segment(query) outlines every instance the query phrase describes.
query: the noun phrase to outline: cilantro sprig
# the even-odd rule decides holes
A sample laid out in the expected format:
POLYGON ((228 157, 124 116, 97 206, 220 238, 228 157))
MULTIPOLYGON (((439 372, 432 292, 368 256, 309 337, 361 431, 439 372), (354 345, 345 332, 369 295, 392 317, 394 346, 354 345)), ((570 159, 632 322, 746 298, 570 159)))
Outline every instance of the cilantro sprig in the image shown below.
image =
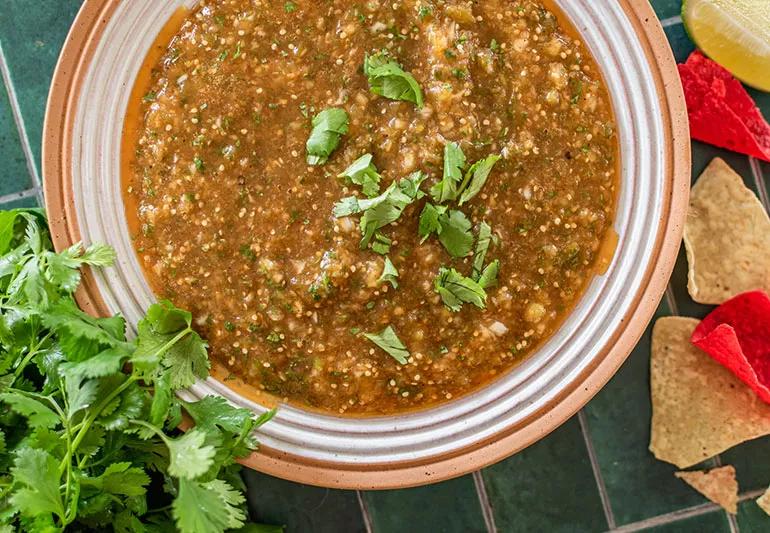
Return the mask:
POLYGON ((125 322, 121 317, 95 318, 78 309, 72 296, 78 285, 82 265, 107 266, 115 259, 109 247, 76 245, 58 254, 53 251, 41 210, 0 211, 0 473, 0 529, 31 531, 85 530, 214 532, 243 527, 247 519, 235 460, 250 453, 257 446, 252 433, 273 414, 255 418, 250 411, 235 408, 221 398, 205 398, 196 402, 182 402, 174 393, 207 376, 208 367, 206 344, 191 328, 191 315, 164 301, 150 307, 134 341, 127 340, 125 322), (185 434, 176 430, 185 411, 196 426, 185 434))

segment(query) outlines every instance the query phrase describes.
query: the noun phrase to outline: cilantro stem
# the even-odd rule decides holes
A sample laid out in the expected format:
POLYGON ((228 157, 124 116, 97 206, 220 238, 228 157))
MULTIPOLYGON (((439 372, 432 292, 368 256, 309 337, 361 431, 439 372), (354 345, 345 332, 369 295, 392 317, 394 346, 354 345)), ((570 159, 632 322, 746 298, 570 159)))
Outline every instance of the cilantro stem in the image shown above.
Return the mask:
POLYGON ((14 379, 18 378, 32 359, 35 356, 40 353, 39 349, 52 335, 51 331, 38 342, 35 345, 21 361, 18 366, 14 372, 14 379))
POLYGON ((93 423, 98 417, 104 409, 112 400, 118 396, 127 388, 140 379, 136 375, 131 375, 122 384, 103 399, 94 410, 92 410, 83 422, 74 441, 71 449, 60 465, 60 473, 63 473, 68 464, 71 464, 72 455, 78 448, 93 423))

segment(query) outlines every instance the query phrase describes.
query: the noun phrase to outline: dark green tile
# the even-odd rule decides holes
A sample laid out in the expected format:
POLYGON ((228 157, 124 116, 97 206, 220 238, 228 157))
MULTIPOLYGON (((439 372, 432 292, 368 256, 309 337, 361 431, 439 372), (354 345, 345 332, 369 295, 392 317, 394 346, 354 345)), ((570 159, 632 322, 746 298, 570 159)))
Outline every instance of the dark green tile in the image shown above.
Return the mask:
MULTIPOLYGON (((650 326, 629 358, 612 380, 585 408, 588 430, 591 437, 617 524, 622 525, 643 520, 691 506, 703 503, 701 496, 674 477, 675 466, 656 460, 649 450, 651 408, 649 386, 649 367, 651 332, 650 326)), ((665 302, 659 307, 656 317, 670 314, 665 302)))
POLYGON ((736 469, 736 476, 742 493, 755 490, 766 489, 770 482, 770 463, 767 459, 770 455, 770 437, 764 437, 752 441, 746 442, 720 454, 722 463, 733 465, 736 469))
POLYGON ((685 61, 690 54, 694 49, 694 45, 687 34, 682 24, 677 24, 664 28, 664 29, 674 54, 675 59, 680 63, 685 61))
POLYGON ((52 74, 60 49, 82 0, 61 0, 38 2, 27 0, 3 0, 0 16, 0 39, 18 98, 32 150, 39 166, 44 112, 52 74))
POLYGON ((0 80, 0 159, 2 163, 2 170, 0 170, 0 195, 4 195, 30 188, 31 181, 24 154, 5 88, 0 80))
POLYGON ((480 533, 487 532, 475 484, 471 476, 465 476, 450 481, 423 487, 401 490, 370 492, 364 493, 374 529, 377 533, 402 533, 406 531, 422 531, 434 533, 480 533))
POLYGON ((721 532, 728 533, 730 528, 727 516, 724 511, 714 511, 708 513, 680 520, 663 525, 641 530, 650 533, 719 533, 721 532))
POLYGON ((252 519, 266 524, 285 525, 287 533, 362 533, 366 530, 355 492, 320 488, 302 485, 282 480, 250 470, 244 470, 243 476, 248 488, 247 498, 252 519))
POLYGON ((6 202, 0 205, 0 209, 4 210, 25 207, 27 208, 32 207, 38 207, 38 202, 36 196, 32 196, 28 197, 21 198, 16 199, 10 199, 6 202))
POLYGON ((750 499, 740 503, 738 508, 737 521, 741 533, 765 533, 770 531, 770 518, 756 503, 755 499, 750 499))
POLYGON ((661 20, 680 15, 682 2, 679 0, 651 0, 651 3, 656 13, 661 20))
POLYGON ((508 533, 519 532, 544 531, 552 532, 603 531, 608 528, 601 501, 577 417, 574 417, 549 436, 514 456, 485 470, 483 475, 499 531, 508 533))

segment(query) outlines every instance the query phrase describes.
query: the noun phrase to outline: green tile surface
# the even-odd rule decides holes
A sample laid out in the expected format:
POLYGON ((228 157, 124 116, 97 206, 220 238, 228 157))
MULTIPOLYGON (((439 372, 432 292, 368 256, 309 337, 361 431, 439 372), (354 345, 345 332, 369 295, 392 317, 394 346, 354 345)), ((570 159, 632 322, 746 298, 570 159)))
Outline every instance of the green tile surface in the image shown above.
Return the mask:
POLYGON ((29 188, 31 182, 26 159, 7 94, 4 88, 0 88, 0 110, 0 161, 2 161, 2 173, 0 173, 0 196, 29 188))
POLYGON ((62 45, 82 0, 1 0, 0 5, 0 42, 18 99, 18 103, 39 172, 42 131, 45 107, 53 71, 62 45))
POLYGON ((362 533, 366 531, 357 497, 355 492, 327 489, 296 484, 252 471, 245 471, 243 476, 248 488, 248 496, 249 508, 254 519, 262 523, 286 525, 288 531, 327 533, 337 533, 343 524, 345 532, 362 533))
POLYGON ((483 475, 496 523, 500 531, 513 532, 548 531, 553 532, 586 531, 602 531, 608 528, 607 522, 578 419, 573 418, 549 436, 516 455, 485 470, 483 475))
POLYGON ((422 531, 434 533, 482 533, 487 531, 479 499, 472 476, 465 476, 460 478, 430 486, 392 491, 367 492, 363 494, 375 531, 383 533, 401 533, 407 531, 422 531))
MULTIPOLYGON (((675 467, 655 460, 647 449, 650 423, 649 370, 649 328, 622 369, 583 411, 583 423, 577 417, 523 452, 483 471, 480 477, 484 490, 480 493, 473 478, 468 476, 435 485, 409 490, 360 493, 303 486, 254 472, 244 472, 250 509, 254 519, 286 525, 289 532, 377 533, 404 532, 487 532, 491 522, 498 532, 601 532, 615 527, 627 531, 690 532, 770 532, 770 520, 753 501, 770 481, 770 439, 766 438, 743 444, 720 455, 721 463, 735 465, 743 496, 737 517, 732 519, 673 476, 675 467), (584 436, 588 436, 593 456, 589 453, 584 436)), ((34 184, 23 146, 31 153, 38 172, 43 119, 51 76, 60 48, 82 0, 0 0, 0 41, 4 74, 13 84, 0 90, 0 208, 38 205, 36 191, 28 191, 34 184), (26 137, 19 132, 13 110, 25 128, 26 137)), ((722 157, 739 172, 748 186, 766 200, 770 186, 770 165, 695 142, 693 146, 693 178, 697 177, 714 156, 722 157)), ((687 263, 682 249, 670 285, 670 298, 661 304, 657 315, 680 314, 702 318, 711 308, 694 303, 687 294, 687 263)), ((656 13, 665 23, 665 30, 678 61, 683 61, 694 49, 679 19, 681 0, 652 0, 656 13)), ((766 115, 770 117, 770 94, 750 91, 766 115)))
POLYGON ((652 4, 658 17, 662 20, 670 19, 672 17, 679 16, 681 12, 681 0, 658 0, 652 2, 652 4))
POLYGON ((741 533, 765 533, 769 530, 768 521, 768 517, 756 503, 754 498, 744 501, 739 504, 737 519, 737 523, 741 533))

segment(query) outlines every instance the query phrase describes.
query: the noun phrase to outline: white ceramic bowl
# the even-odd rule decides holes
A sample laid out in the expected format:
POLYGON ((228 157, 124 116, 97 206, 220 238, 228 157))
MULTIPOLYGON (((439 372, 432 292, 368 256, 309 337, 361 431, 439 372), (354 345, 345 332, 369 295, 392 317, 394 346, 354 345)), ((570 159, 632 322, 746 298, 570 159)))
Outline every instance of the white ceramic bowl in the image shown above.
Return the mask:
MULTIPOLYGON (((550 340, 520 366, 478 392, 435 408, 411 414, 365 419, 337 418, 282 405, 275 419, 259 432, 263 450, 245 462, 256 468, 281 477, 319 485, 364 488, 400 487, 431 482, 465 473, 503 458, 544 436, 579 409, 615 372, 644 330, 664 290, 679 245, 689 185, 689 147, 685 108, 673 59, 660 26, 646 0, 556 0, 594 54, 608 84, 616 116, 621 149, 622 176, 615 230, 619 237, 616 254, 606 273, 594 280, 572 314, 550 340)), ((86 0, 65 46, 49 101, 44 148, 46 197, 56 244, 59 248, 77 240, 107 242, 118 250, 118 266, 89 275, 77 299, 95 313, 121 313, 134 325, 154 299, 132 248, 121 196, 120 151, 124 115, 137 72, 161 28, 180 6, 190 6, 195 0, 86 0)), ((263 413, 265 407, 246 399, 213 378, 196 384, 187 394, 196 397, 218 393, 238 405, 263 413)))

